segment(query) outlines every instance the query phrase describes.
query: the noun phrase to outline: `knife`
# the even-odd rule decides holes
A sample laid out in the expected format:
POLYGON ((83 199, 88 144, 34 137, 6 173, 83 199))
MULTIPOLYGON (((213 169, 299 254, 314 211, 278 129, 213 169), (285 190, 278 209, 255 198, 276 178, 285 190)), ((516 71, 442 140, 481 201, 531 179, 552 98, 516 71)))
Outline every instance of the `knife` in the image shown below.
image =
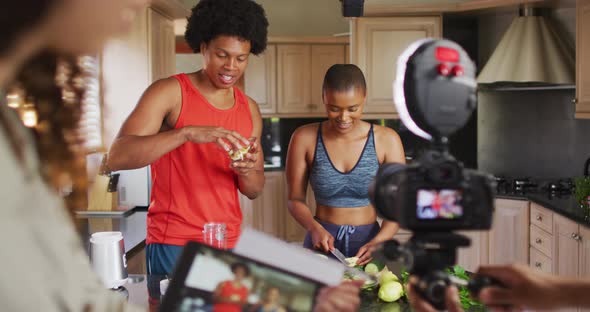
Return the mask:
POLYGON ((340 262, 344 264, 347 268, 345 271, 349 274, 353 276, 357 276, 364 280, 365 280, 366 283, 374 283, 376 282, 375 278, 369 275, 364 272, 353 267, 350 267, 349 263, 346 260, 346 258, 338 249, 334 248, 331 252, 340 262))
POLYGON ((346 257, 336 248, 334 248, 331 252, 337 259, 338 260, 342 263, 348 267, 349 265, 347 261, 346 262, 346 257))

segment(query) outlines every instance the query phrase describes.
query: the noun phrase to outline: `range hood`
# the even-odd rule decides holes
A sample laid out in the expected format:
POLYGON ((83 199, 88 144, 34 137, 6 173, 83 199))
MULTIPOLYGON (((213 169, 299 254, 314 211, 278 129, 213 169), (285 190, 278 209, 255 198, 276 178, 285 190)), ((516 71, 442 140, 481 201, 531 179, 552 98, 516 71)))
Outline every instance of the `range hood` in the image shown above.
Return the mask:
POLYGON ((563 35, 559 34, 548 19, 542 15, 543 11, 539 9, 528 7, 520 8, 519 16, 515 18, 477 78, 479 89, 570 89, 575 88, 575 51, 573 45, 565 40, 563 35))

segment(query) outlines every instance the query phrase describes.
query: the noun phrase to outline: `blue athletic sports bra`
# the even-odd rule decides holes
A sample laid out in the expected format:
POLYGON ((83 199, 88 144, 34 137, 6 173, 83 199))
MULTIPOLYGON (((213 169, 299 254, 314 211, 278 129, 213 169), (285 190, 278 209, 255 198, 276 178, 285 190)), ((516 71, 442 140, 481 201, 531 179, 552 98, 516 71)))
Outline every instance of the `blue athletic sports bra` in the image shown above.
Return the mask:
POLYGON ((311 167, 310 178, 310 183, 315 195, 316 203, 321 205, 333 207, 360 207, 369 205, 368 192, 368 188, 379 167, 378 159, 376 154, 373 129, 373 125, 371 125, 366 142, 360 157, 355 166, 348 172, 344 173, 336 169, 328 155, 322 138, 321 124, 319 124, 314 159, 311 167))

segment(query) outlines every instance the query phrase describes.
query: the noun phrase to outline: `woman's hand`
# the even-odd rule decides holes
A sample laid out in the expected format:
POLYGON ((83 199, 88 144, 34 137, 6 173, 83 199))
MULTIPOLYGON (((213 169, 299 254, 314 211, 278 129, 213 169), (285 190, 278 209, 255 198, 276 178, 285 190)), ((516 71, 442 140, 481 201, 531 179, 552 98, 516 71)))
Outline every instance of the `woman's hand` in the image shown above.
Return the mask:
POLYGON ((314 249, 320 250, 324 252, 329 252, 334 250, 334 237, 318 223, 315 228, 310 231, 311 236, 314 249))
POLYGON ((316 305, 313 310, 315 312, 350 312, 357 311, 360 304, 360 298, 359 296, 360 288, 365 282, 361 280, 356 280, 358 281, 343 282, 339 285, 334 287, 326 287, 322 288, 316 298, 316 305))
POLYGON ((378 243, 371 241, 366 244, 360 248, 356 255, 356 257, 358 257, 357 265, 365 265, 367 264, 373 259, 371 255, 375 245, 378 243))
MULTIPOLYGON (((415 276, 411 276, 409 282, 407 286, 408 298, 411 306, 414 311, 419 312, 436 312, 437 310, 428 302, 418 294, 416 293, 415 286, 418 280, 415 276)), ((446 289, 446 298, 445 304, 448 312, 464 312, 460 303, 458 291, 455 286, 451 286, 446 289)))
POLYGON ((247 146, 250 142, 238 133, 239 132, 228 130, 222 127, 202 126, 184 126, 182 130, 187 141, 200 144, 205 143, 215 143, 228 153, 231 149, 238 150, 245 146, 247 146))

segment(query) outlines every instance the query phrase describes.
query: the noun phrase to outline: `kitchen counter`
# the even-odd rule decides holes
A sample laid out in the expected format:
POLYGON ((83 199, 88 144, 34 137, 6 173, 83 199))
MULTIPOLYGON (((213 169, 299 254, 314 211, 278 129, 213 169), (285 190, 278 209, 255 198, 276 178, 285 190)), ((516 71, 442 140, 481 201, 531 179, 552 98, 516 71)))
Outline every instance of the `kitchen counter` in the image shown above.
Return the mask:
MULTIPOLYGON (((149 311, 157 311, 160 303, 160 281, 164 279, 166 276, 154 275, 129 275, 130 281, 125 287, 129 294, 129 303, 133 304, 140 307, 149 308, 149 311)), ((398 302, 392 303, 385 303, 380 301, 374 296, 363 294, 361 297, 362 302, 359 311, 364 312, 390 312, 413 311, 405 299, 398 302)), ((473 312, 484 311, 480 307, 467 310, 473 312)))
POLYGON ((143 207, 138 207, 122 211, 76 211, 76 222, 85 250, 89 252, 89 239, 92 234, 96 232, 109 231, 119 231, 123 234, 125 249, 126 253, 138 246, 145 240, 147 233, 147 208, 143 207))
POLYGON ((537 193, 533 194, 520 195, 516 194, 498 194, 494 197, 502 199, 525 200, 533 202, 546 208, 573 221, 590 228, 590 207, 586 206, 582 206, 576 202, 574 195, 551 196, 546 193, 537 193))

